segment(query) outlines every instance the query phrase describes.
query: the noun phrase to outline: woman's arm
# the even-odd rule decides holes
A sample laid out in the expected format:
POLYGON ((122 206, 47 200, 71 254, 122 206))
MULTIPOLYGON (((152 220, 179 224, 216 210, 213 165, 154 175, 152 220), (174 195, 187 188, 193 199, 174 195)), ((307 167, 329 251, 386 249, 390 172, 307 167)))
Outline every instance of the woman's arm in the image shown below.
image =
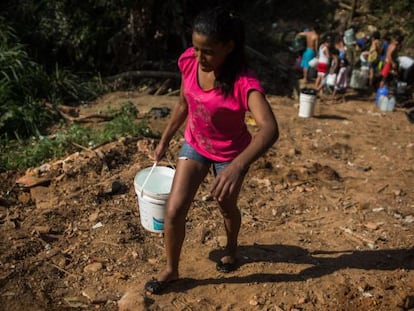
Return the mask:
POLYGON ((169 146, 169 142, 180 127, 184 122, 187 116, 188 110, 187 102, 186 102, 183 91, 183 83, 181 83, 179 99, 175 105, 171 114, 170 120, 164 130, 159 143, 156 148, 154 152, 154 157, 155 161, 159 161, 165 154, 169 146))
POLYGON ((254 135, 250 144, 239 156, 235 158, 232 162, 243 170, 247 168, 265 152, 269 148, 275 143, 279 136, 278 125, 276 119, 268 101, 263 94, 255 90, 249 93, 248 102, 249 108, 256 123, 259 129, 254 135))
POLYGON ((279 136, 278 125, 275 117, 269 103, 263 94, 258 91, 254 90, 249 93, 248 100, 248 105, 259 129, 254 135, 250 144, 233 160, 229 166, 222 170, 213 183, 211 194, 220 201, 225 197, 231 195, 236 186, 239 179, 245 172, 248 167, 263 154, 269 148, 275 143, 279 136))

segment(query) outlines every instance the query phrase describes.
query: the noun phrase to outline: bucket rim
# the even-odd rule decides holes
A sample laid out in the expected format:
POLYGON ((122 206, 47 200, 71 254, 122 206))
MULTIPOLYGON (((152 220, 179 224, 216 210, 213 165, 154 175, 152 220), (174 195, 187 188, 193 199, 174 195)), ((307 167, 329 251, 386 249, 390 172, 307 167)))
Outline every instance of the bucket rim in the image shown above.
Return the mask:
MULTIPOLYGON (((151 170, 152 168, 151 166, 142 169, 135 174, 134 179, 134 187, 136 191, 137 195, 143 196, 144 194, 153 198, 156 199, 161 197, 162 199, 170 194, 169 193, 168 191, 167 193, 161 192, 162 193, 157 192, 149 191, 151 190, 142 189, 142 185, 138 182, 138 177, 143 174, 151 170)), ((168 166, 162 166, 156 165, 153 170, 152 174, 154 174, 158 171, 162 171, 166 172, 171 175, 167 176, 173 178, 176 170, 168 166)))

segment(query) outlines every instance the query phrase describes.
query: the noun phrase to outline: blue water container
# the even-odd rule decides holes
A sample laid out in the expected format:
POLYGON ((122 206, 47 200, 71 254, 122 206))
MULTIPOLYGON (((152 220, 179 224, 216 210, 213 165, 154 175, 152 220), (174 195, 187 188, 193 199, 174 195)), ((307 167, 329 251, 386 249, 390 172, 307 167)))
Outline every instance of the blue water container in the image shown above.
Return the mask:
POLYGON ((379 102, 380 95, 381 96, 387 96, 389 95, 389 91, 387 87, 384 86, 380 88, 377 91, 376 97, 375 99, 375 103, 378 104, 379 102))

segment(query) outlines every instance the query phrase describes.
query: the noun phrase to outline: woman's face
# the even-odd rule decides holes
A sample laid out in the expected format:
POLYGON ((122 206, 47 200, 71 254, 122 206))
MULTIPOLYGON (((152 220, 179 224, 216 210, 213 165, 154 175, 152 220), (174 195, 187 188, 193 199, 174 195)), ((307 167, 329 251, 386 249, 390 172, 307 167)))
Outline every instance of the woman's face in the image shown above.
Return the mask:
POLYGON ((229 53, 233 50, 234 46, 233 41, 225 42, 219 42, 212 40, 207 36, 193 31, 192 38, 192 43, 194 48, 195 56, 199 63, 201 71, 209 72, 213 71, 218 72, 221 66, 224 62, 229 53))

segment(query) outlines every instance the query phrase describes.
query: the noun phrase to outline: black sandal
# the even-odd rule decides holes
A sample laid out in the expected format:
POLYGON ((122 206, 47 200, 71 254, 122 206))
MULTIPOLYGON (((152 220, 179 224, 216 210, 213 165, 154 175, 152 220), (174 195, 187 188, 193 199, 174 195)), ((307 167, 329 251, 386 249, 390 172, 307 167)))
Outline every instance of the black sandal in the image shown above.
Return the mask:
POLYGON ((153 278, 145 284, 144 289, 149 292, 153 294, 159 294, 163 292, 168 286, 168 285, 172 283, 177 280, 167 281, 159 281, 155 278, 153 278))
POLYGON ((232 263, 224 263, 220 260, 219 260, 216 265, 216 270, 223 273, 229 273, 238 269, 236 261, 232 263))

